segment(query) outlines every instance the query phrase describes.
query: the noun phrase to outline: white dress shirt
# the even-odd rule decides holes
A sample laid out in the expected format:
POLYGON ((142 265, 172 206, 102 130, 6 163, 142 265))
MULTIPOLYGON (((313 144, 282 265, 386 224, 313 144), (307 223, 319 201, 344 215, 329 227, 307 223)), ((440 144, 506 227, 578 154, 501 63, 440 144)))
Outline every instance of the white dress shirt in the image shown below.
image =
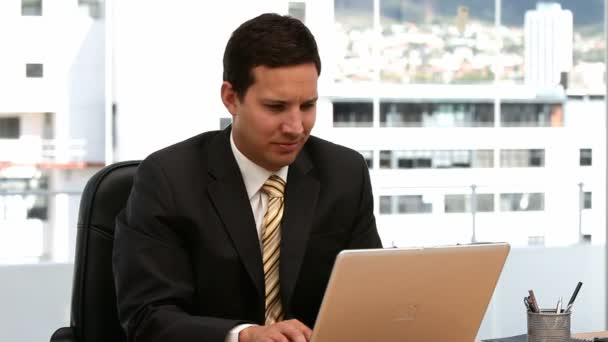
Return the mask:
MULTIPOLYGON (((268 202, 268 197, 261 189, 265 182, 271 175, 275 174, 287 183, 288 165, 275 172, 271 172, 261 167, 250 160, 237 149, 231 132, 230 138, 230 145, 243 179, 251 206, 252 211, 255 221, 258 237, 260 241, 260 249, 262 248, 261 241, 263 218, 267 208, 268 202)), ((242 324, 235 327, 230 331, 226 337, 225 342, 238 342, 239 332, 253 324, 242 324)))

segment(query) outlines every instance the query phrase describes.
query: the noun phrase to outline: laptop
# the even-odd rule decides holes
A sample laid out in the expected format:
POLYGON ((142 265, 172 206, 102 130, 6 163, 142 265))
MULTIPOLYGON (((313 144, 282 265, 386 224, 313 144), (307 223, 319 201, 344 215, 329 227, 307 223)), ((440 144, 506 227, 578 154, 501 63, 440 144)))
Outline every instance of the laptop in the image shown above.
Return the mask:
POLYGON ((423 248, 404 248, 365 250, 349 250, 341 252, 336 260, 313 331, 312 342, 366 342, 375 341, 390 342, 394 341, 437 342, 449 341, 460 342, 473 342, 475 338, 510 249, 507 243, 493 243, 423 248))

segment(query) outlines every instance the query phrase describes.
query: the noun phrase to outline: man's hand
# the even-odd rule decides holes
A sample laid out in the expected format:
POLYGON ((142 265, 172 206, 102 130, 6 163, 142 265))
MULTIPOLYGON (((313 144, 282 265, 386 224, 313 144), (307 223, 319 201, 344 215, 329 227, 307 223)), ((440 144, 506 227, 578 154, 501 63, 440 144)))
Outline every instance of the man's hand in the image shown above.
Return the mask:
POLYGON ((239 336, 239 342, 306 342, 310 340, 312 335, 312 330, 301 322, 295 319, 292 319, 265 326, 251 326, 240 331, 239 336))

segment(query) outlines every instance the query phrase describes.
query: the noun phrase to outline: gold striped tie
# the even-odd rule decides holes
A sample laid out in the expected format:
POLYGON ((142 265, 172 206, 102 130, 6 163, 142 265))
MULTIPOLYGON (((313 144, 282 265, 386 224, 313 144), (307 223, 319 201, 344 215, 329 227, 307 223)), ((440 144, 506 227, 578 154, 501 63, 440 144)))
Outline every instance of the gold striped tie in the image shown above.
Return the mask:
POLYGON ((281 233, 281 222, 284 206, 283 201, 285 182, 276 175, 272 175, 263 185, 262 189, 268 196, 268 207, 264 216, 262 236, 262 244, 263 264, 265 279, 265 324, 268 325, 283 320, 283 313, 280 296, 279 268, 279 264, 281 233))

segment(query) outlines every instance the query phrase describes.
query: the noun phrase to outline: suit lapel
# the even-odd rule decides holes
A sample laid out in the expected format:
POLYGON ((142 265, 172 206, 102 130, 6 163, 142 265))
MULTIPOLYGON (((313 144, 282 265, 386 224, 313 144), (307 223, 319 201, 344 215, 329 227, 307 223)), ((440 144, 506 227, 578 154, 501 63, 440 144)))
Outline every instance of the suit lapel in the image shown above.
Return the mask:
POLYGON ((284 308, 288 308, 303 259, 313 218, 320 186, 318 180, 309 172, 312 168, 312 163, 304 147, 295 162, 290 165, 285 193, 285 207, 282 222, 281 258, 280 266, 281 295, 284 308))
POLYGON ((256 287, 263 309, 264 287, 264 279, 261 252, 254 219, 244 183, 240 172, 231 150, 229 141, 230 129, 228 128, 216 136, 209 146, 209 172, 211 179, 208 186, 208 193, 232 240, 244 266, 256 287))
MULTIPOLYGON (((264 310, 264 278, 261 251, 251 207, 240 171, 232 153, 229 140, 230 127, 215 137, 208 148, 209 152, 209 174, 211 178, 208 187, 208 193, 232 240, 244 266, 256 287, 259 295, 262 310, 264 310)), ((312 164, 305 147, 290 166, 285 193, 285 207, 282 222, 281 259, 280 263, 281 295, 284 308, 287 309, 293 293, 303 259, 313 218, 320 186, 318 180, 311 174, 312 164)))

